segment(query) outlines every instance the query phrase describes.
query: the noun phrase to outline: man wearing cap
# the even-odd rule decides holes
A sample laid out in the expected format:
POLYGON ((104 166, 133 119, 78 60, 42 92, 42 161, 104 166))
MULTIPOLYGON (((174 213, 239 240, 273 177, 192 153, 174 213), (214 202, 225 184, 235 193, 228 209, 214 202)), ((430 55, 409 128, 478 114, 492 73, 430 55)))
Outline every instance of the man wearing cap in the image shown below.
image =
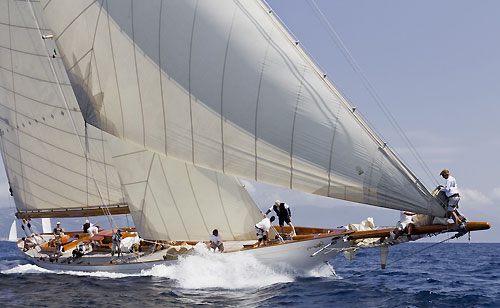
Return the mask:
POLYGON ((61 249, 62 245, 62 238, 64 235, 64 230, 61 226, 61 222, 57 222, 57 226, 53 229, 53 233, 55 241, 55 244, 59 246, 59 249, 61 249))
POLYGON ((53 233, 56 238, 59 237, 63 237, 64 235, 64 230, 61 226, 61 223, 59 222, 57 222, 57 226, 53 229, 53 233))
POLYGON ((265 216, 267 216, 270 212, 274 210, 277 216, 278 216, 280 228, 280 233, 284 233, 283 229, 284 223, 285 222, 291 227, 292 231, 292 236, 296 235, 294 227, 290 219, 291 215, 291 211, 289 206, 285 203, 280 202, 280 200, 276 200, 274 205, 266 211, 265 216))
POLYGON ((84 233, 88 233, 88 229, 90 228, 90 224, 88 218, 83 225, 83 231, 84 233))
POLYGON ((460 221, 455 211, 458 206, 459 201, 460 197, 457 185, 455 178, 451 176, 449 170, 443 169, 440 174, 446 181, 446 185, 439 190, 445 192, 447 199, 448 197, 447 214, 447 218, 452 218, 456 226, 460 223, 460 221))

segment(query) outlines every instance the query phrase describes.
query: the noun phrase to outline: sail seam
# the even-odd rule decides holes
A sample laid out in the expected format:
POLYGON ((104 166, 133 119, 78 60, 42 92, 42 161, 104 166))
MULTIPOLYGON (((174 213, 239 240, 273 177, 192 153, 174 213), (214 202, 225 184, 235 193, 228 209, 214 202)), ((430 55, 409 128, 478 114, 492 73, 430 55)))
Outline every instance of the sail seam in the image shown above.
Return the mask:
MULTIPOLYGON (((34 171, 55 181, 63 184, 69 187, 73 188, 82 192, 87 193, 95 197, 99 197, 98 196, 90 193, 76 186, 68 184, 68 182, 66 182, 57 178, 34 167, 24 162, 25 163, 22 163, 23 167, 26 167, 33 170, 34 171)), ((21 163, 22 162, 16 159, 16 158, 9 154, 7 154, 8 157, 17 162, 21 163)), ((76 172, 72 172, 85 178, 86 178, 86 176, 78 173, 76 172)), ((69 170, 69 169, 59 166, 60 167, 69 170)), ((14 173, 18 173, 16 172, 14 171, 14 173)))
POLYGON ((113 67, 115 75, 116 90, 118 97, 118 101, 120 109, 121 117, 121 129, 122 135, 125 139, 125 127, 124 129, 125 124, 123 112, 121 96, 116 67, 114 52, 110 27, 110 21, 109 10, 109 6, 108 1, 105 1, 107 7, 106 11, 108 28, 110 47, 112 56, 111 56, 113 64, 113 67))
POLYGON ((135 36, 134 21, 134 0, 131 0, 131 16, 132 36, 132 40, 134 56, 134 60, 137 85, 139 101, 141 112, 142 128, 142 132, 143 146, 146 147, 146 133, 145 129, 144 112, 144 108, 142 100, 141 90, 137 63, 136 48, 135 36))
POLYGON ((192 163, 195 164, 195 149, 194 144, 195 146, 194 135, 193 115, 192 100, 191 78, 192 60, 192 53, 195 27, 196 17, 198 10, 199 0, 196 3, 196 5, 194 13, 192 26, 191 33, 189 53, 188 84, 189 100, 190 116, 191 132, 192 156, 192 163))
MULTIPOLYGON (((66 208, 62 206, 46 200, 36 195, 29 191, 24 190, 24 188, 19 188, 19 190, 26 194, 47 204, 49 204, 56 207, 57 208, 62 209, 66 209, 66 208)), ((26 201, 27 202, 22 202, 26 209, 32 208, 29 210, 33 211, 36 211, 36 206, 32 205, 26 201)), ((86 206, 81 203, 76 203, 80 206, 78 207, 84 207, 86 206), (79 205, 82 204, 81 206, 79 205)))
POLYGON ((48 0, 48 2, 44 5, 46 6, 43 6, 44 11, 52 2, 52 0, 48 0))
MULTIPOLYGON (((83 207, 87 206, 86 205, 77 201, 72 199, 72 198, 65 196, 50 189, 33 181, 17 172, 13 169, 9 169, 11 171, 19 176, 25 181, 31 184, 32 185, 37 186, 42 189, 55 195, 68 200, 75 203, 76 204, 83 204, 83 207)), ((26 190, 22 189, 24 192, 36 197, 42 200, 44 200, 37 196, 32 193, 27 192, 26 190)), ((67 185, 71 188, 73 186, 67 185)), ((50 202, 52 204, 56 205, 55 204, 55 203, 50 202)), ((45 201, 43 201, 48 203, 50 203, 46 201, 45 201)))
MULTIPOLYGON (((147 186, 149 190, 159 216, 163 224, 167 238, 171 239, 171 237, 168 230, 167 225, 165 221, 157 201, 155 197, 152 189, 149 184, 147 186)), ((151 230, 150 233, 152 233, 151 230)), ((156 235, 155 237, 157 237, 156 235)))
POLYGON ((122 183, 123 186, 127 186, 134 185, 138 184, 147 183, 147 180, 142 180, 144 181, 138 181, 132 182, 122 183))
MULTIPOLYGON (((89 70, 92 71, 92 63, 95 63, 95 76, 96 74, 97 81, 99 88, 99 92, 103 94, 102 88, 97 61, 97 58, 95 54, 95 50, 94 48, 98 30, 99 26, 100 19, 104 8, 104 1, 106 0, 102 0, 96 22, 92 43, 91 52, 90 66, 89 70)), ((107 120, 106 105, 106 104, 102 104, 102 111, 104 114, 104 116, 107 120)), ((106 121, 104 125, 105 127, 108 123, 106 121)), ((100 122, 101 120, 102 119, 97 120, 100 122)), ((90 76, 89 74, 89 78, 90 80, 90 76)), ((86 90, 89 91, 89 89, 86 90)), ((104 148, 104 143, 103 146, 104 148)))
POLYGON ((38 57, 45 57, 48 55, 44 54, 39 54, 25 51, 8 47, 0 45, 0 48, 7 49, 7 50, 16 52, 28 55, 30 55, 38 57))
MULTIPOLYGON (((41 159, 52 164, 53 165, 61 168, 71 172, 80 176, 85 177, 85 175, 72 169, 66 167, 55 162, 35 153, 15 144, 12 141, 8 140, 6 141, 10 143, 13 145, 18 148, 18 149, 28 153, 41 159)), ((9 155, 9 157, 22 164, 28 166, 30 166, 24 163, 23 163, 19 160, 15 159, 13 155, 9 155)), ((99 163, 101 162, 95 160, 89 159, 90 162, 99 163)), ((66 152, 75 155, 77 155, 71 152, 66 152)), ((81 158, 85 157, 79 156, 77 157, 81 158)), ((48 145, 52 146, 53 145, 45 143, 48 145)), ((112 165, 107 165, 110 166, 112 165)))
POLYGON ((255 161, 255 181, 257 181, 258 177, 258 157, 257 153, 258 135, 257 133, 258 129, 258 121, 260 97, 261 92, 262 82, 264 78, 264 74, 266 66, 267 58, 270 45, 269 38, 270 40, 270 34, 269 36, 265 36, 267 39, 268 44, 267 44, 262 63, 261 68, 258 85, 255 109, 255 116, 254 127, 255 137, 254 141, 255 161))
POLYGON ((186 170, 187 176, 195 202, 199 212, 204 225, 208 235, 209 233, 210 235, 210 231, 205 220, 204 216, 202 212, 199 204, 198 199, 196 196, 196 193, 193 185, 189 171, 188 165, 186 164, 184 164, 186 170))
POLYGON ((81 61, 86 58, 87 55, 93 51, 93 49, 92 48, 87 51, 76 61, 68 68, 65 70, 68 72, 72 71, 80 62, 81 61))
POLYGON ((226 45, 223 65, 222 69, 221 92, 221 104, 220 108, 221 128, 221 144, 222 166, 222 173, 225 173, 225 155, 224 132, 224 113, 223 115, 224 92, 225 72, 226 68, 227 60, 231 38, 234 22, 236 14, 236 6, 233 12, 233 14, 231 23, 229 31, 226 45))
POLYGON ((160 88, 162 107, 162 111, 163 111, 162 115, 164 130, 164 147, 165 155, 167 155, 167 125, 165 105, 164 99, 163 84, 163 80, 162 65, 161 61, 162 57, 161 48, 162 44, 161 43, 161 32, 162 28, 161 26, 162 22, 163 10, 163 0, 160 0, 159 20, 158 25, 158 64, 160 79, 160 88))
MULTIPOLYGON (((0 84, 0 88, 1 88, 16 95, 20 96, 29 100, 43 105, 48 106, 52 108, 63 109, 61 110, 66 110, 66 108, 41 101, 35 99, 18 92, 14 92, 13 90, 8 88, 1 85, 0 84)), ((1 103, 0 104, 0 105, 8 109, 10 109, 9 107, 1 103)), ((34 120, 33 118, 27 117, 29 118, 34 120)))
POLYGON ((214 172, 216 181, 216 184, 218 191, 219 198, 221 203, 221 207, 229 229, 234 239, 236 239, 236 237, 233 230, 232 229, 229 219, 226 212, 222 196, 221 191, 221 185, 219 184, 219 180, 218 173, 216 172, 214 172))
MULTIPOLYGON (((14 25, 10 24, 10 14, 9 17, 9 23, 0 22, 0 25, 3 25, 8 26, 14 28, 25 29, 34 30, 38 30, 38 28, 34 27, 24 26, 18 25, 14 25)), ((52 30, 48 28, 46 29, 39 29, 42 31, 48 31, 52 30)))
MULTIPOLYGON (((110 198, 110 186, 111 186, 108 179, 108 167, 106 163, 106 159, 104 143, 104 132, 100 131, 101 135, 101 137, 103 140, 101 143, 100 141, 102 152, 104 171, 104 176, 107 194, 108 194, 108 201, 110 198)), ((122 198, 123 196, 123 191, 122 193, 122 198)))
POLYGON ((0 69, 3 69, 14 74, 31 79, 43 82, 59 85, 59 84, 63 86, 71 86, 71 84, 65 83, 59 83, 56 81, 47 80, 32 76, 28 75, 15 71, 9 69, 2 66, 0 66, 0 69))
POLYGON ((63 36, 67 29, 69 29, 75 21, 89 9, 97 0, 95 0, 92 2, 77 15, 74 19, 69 22, 66 26, 59 34, 55 39, 56 42, 63 36))
POLYGON ((125 157, 125 156, 137 154, 139 153, 148 152, 148 150, 144 149, 145 150, 140 150, 136 151, 123 154, 121 154, 113 156, 113 158, 125 157))
MULTIPOLYGON (((292 122, 291 140, 290 151, 290 189, 292 189, 293 185, 293 150, 294 146, 295 128, 298 107, 300 103, 301 96, 303 87, 303 78, 300 78, 300 83, 299 88, 297 92, 296 104, 295 104, 293 121, 292 122)), ((305 73, 306 67, 304 67, 304 71, 303 74, 305 73)))
POLYGON ((161 159, 159 159, 159 161, 164 179, 167 186, 168 191, 172 199, 173 204, 176 210, 178 216, 183 228, 187 238, 189 239, 189 234, 188 232, 182 216, 179 209, 174 195, 170 186, 170 184, 166 175, 165 167, 161 159))
MULTIPOLYGON (((155 158, 157 155, 155 152, 152 156, 150 165, 148 169, 148 173, 146 179, 143 197, 142 199, 143 203, 142 209, 142 213, 144 216, 144 209, 146 202, 146 194, 149 187, 149 181, 151 174, 152 167, 154 162, 155 158)), ((151 230, 150 228, 150 233, 152 233, 151 230)))
POLYGON ((328 189, 327 196, 329 196, 330 198, 331 186, 331 174, 333 162, 332 160, 333 158, 334 148, 335 138, 338 126, 338 119, 340 115, 341 108, 340 104, 338 104, 337 117, 336 116, 337 121, 336 123, 332 123, 333 125, 333 130, 331 142, 329 159, 328 176, 328 189))

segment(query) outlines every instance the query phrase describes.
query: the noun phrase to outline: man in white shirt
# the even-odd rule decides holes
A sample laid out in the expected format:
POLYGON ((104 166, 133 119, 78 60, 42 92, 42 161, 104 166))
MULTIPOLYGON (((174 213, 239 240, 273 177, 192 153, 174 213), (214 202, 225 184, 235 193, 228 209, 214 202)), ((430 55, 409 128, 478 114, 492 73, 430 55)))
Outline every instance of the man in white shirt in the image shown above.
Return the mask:
POLYGON ((266 218, 262 219, 260 222, 255 225, 256 233, 258 240, 258 245, 259 247, 262 241, 266 246, 269 242, 269 230, 271 227, 271 223, 276 219, 273 215, 270 219, 266 217, 266 218))
POLYGON ((447 217, 452 218, 456 226, 460 223, 460 221, 455 211, 458 206, 459 201, 460 197, 457 185, 455 178, 451 176, 449 170, 443 169, 440 174, 446 181, 446 185, 439 190, 445 192, 447 199, 448 197, 447 213, 447 217))
POLYGON ((400 218, 394 232, 394 239, 392 240, 397 240, 397 238, 406 232, 409 235, 411 235, 415 226, 412 222, 412 216, 416 214, 415 213, 403 211, 400 211, 400 218))
POLYGON ((224 251, 224 247, 220 236, 217 229, 215 229, 214 228, 213 233, 210 238, 210 244, 209 248, 214 250, 214 253, 217 248, 221 253, 224 251))

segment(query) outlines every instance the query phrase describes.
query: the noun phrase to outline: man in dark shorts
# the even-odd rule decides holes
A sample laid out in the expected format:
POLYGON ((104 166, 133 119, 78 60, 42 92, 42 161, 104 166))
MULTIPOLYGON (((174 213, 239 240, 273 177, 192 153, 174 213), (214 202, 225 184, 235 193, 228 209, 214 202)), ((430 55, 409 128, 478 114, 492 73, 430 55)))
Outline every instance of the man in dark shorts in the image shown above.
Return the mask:
POLYGON ((285 222, 291 227, 292 231, 292 236, 296 235, 295 229, 290 219, 291 215, 291 211, 289 206, 285 203, 283 201, 283 203, 278 200, 276 200, 274 205, 270 208, 269 208, 265 214, 266 217, 270 212, 274 210, 277 216, 278 216, 280 228, 280 233, 284 233, 283 228, 285 222))

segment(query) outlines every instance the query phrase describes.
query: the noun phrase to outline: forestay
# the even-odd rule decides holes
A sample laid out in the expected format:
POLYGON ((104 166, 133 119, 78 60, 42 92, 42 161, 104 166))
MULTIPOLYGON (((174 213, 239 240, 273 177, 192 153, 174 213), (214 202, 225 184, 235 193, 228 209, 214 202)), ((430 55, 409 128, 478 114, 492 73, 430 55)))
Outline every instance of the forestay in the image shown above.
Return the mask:
POLYGON ((124 0, 90 1, 43 0, 42 4, 63 56, 71 81, 88 121, 100 128, 123 139, 167 156, 219 172, 316 194, 379 206, 443 216, 444 211, 417 179, 356 113, 277 20, 271 11, 260 0, 228 1, 203 0, 143 1, 124 0))
POLYGON ((0 119, 1 151, 9 182, 18 211, 85 208, 105 204, 123 204, 123 197, 118 176, 110 164, 111 158, 104 147, 101 130, 89 126, 87 140, 85 136, 85 128, 84 121, 61 59, 57 56, 52 58, 56 46, 52 40, 42 40, 42 36, 51 34, 43 19, 43 13, 39 2, 3 0, 0 3, 0 119), (88 148, 88 164, 86 156, 88 148))

